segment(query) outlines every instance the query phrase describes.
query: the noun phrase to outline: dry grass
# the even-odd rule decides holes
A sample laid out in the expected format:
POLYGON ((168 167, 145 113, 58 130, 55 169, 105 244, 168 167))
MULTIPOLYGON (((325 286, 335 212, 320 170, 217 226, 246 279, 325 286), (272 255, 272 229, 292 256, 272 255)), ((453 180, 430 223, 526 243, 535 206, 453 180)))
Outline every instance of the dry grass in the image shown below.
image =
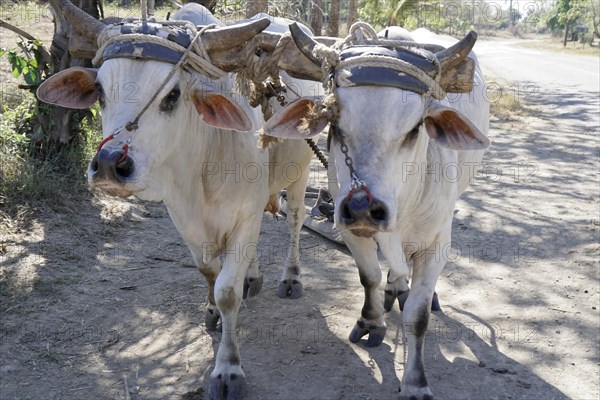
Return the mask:
POLYGON ((529 115, 531 111, 524 102, 520 100, 509 91, 504 90, 504 91, 498 93, 494 98, 495 100, 490 102, 490 111, 492 116, 497 120, 506 121, 516 120, 523 116, 529 115))
POLYGON ((510 90, 510 83, 497 77, 489 70, 483 67, 483 71, 486 78, 487 85, 486 89, 487 91, 486 96, 489 100, 490 108, 490 112, 492 120, 501 121, 513 121, 518 120, 522 117, 531 115, 532 110, 525 101, 516 96, 513 90, 510 90))
MULTIPOLYGON (((35 121, 34 108, 35 99, 28 90, 19 89, 18 85, 23 83, 22 77, 14 77, 6 55, 0 59, 0 234, 4 235, 27 226, 33 214, 49 210, 61 212, 68 212, 77 209, 76 203, 89 196, 84 175, 88 161, 92 154, 94 145, 99 139, 99 121, 92 122, 88 121, 84 122, 76 144, 67 146, 54 145, 44 139, 31 141, 30 121, 35 121)), ((12 5, 3 5, 2 18, 43 41, 48 49, 54 28, 51 16, 46 6, 31 2, 24 2, 12 5)), ((1 46, 7 49, 16 49, 21 38, 10 30, 1 29, 2 39, 1 46)))
POLYGON ((573 42, 567 42, 567 47, 563 46, 562 38, 551 37, 550 35, 528 35, 527 39, 516 43, 517 46, 533 49, 550 51, 567 54, 590 56, 600 56, 600 47, 593 47, 589 46, 589 43, 573 42))

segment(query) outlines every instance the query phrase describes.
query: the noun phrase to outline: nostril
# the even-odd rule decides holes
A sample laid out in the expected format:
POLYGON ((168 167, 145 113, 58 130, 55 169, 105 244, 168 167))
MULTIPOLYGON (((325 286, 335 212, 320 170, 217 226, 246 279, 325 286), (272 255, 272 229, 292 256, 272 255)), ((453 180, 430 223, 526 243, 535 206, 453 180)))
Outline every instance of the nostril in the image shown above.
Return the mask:
POLYGON ((352 214, 351 212, 347 201, 344 201, 341 205, 341 215, 344 220, 352 220, 353 218, 352 214))
POLYGON ((92 161, 90 165, 90 168, 92 172, 97 172, 99 168, 99 163, 98 165, 97 157, 95 157, 92 161))
POLYGON ((386 222, 387 220, 387 211, 386 207, 382 204, 375 204, 370 210, 370 215, 373 220, 377 222, 386 222))
POLYGON ((116 175, 125 178, 130 177, 133 172, 134 171, 132 159, 130 157, 126 157, 124 161, 116 165, 116 175))

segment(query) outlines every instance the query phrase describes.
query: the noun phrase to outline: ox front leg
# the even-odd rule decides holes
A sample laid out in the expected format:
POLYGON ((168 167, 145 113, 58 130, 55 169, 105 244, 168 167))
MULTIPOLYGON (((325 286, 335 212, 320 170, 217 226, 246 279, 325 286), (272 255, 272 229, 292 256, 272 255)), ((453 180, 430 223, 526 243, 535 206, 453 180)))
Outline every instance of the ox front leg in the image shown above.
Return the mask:
POLYGON ((365 346, 371 347, 380 345, 384 339, 386 331, 386 325, 384 321, 384 310, 379 285, 382 279, 382 275, 377 256, 377 246, 374 240, 365 238, 360 238, 348 234, 344 234, 344 240, 354 256, 360 277, 360 281, 364 289, 365 295, 364 305, 361 312, 361 316, 352 330, 348 339, 353 343, 358 343, 365 335, 369 335, 365 346))
MULTIPOLYGON (((402 312, 404 310, 404 306, 409 294, 408 278, 409 270, 403 246, 397 245, 403 241, 398 233, 391 234, 379 234, 377 239, 381 250, 384 256, 390 264, 390 269, 388 273, 384 293, 384 307, 386 312, 390 312, 396 299, 402 312)), ((437 298, 437 294, 434 293, 431 308, 432 311, 440 311, 439 303, 437 298)))
MULTIPOLYGON (((384 292, 384 307, 386 312, 390 312, 396 299, 398 300, 400 310, 403 311, 406 300, 408 298, 409 292, 408 280, 406 276, 398 277, 394 277, 393 271, 389 271, 384 292)), ((431 311, 441 311, 437 293, 434 292, 431 307, 431 311)))
MULTIPOLYGON (((258 229, 255 235, 247 235, 233 236, 228 244, 222 269, 215 282, 214 291, 215 302, 221 315, 222 337, 217 352, 214 369, 211 374, 208 393, 211 400, 236 400, 244 397, 246 390, 245 374, 242 369, 236 330, 237 317, 243 294, 245 278, 249 263, 255 256, 254 251, 252 255, 246 251, 254 247, 243 244, 255 243, 258 236, 258 229), (241 255, 240 248, 246 249, 241 255)), ((243 226, 247 230, 253 230, 252 226, 243 226)), ((260 221, 255 221, 257 227, 260 221)))
MULTIPOLYGON (((401 400, 432 400, 433 397, 429 388, 424 369, 424 342, 429 320, 432 301, 437 280, 445 264, 444 257, 435 251, 440 247, 434 243, 431 247, 422 252, 416 254, 413 258, 414 265, 412 276, 411 289, 404 305, 403 315, 403 323, 407 346, 407 357, 405 369, 401 384, 401 400)), ((449 242, 449 235, 448 240, 441 243, 449 242)))
POLYGON ((300 264, 299 243, 300 232, 305 218, 305 212, 304 197, 309 169, 304 167, 301 178, 289 185, 287 189, 287 219, 290 237, 289 238, 288 251, 284 266, 282 278, 278 288, 278 297, 283 298, 288 296, 293 299, 299 298, 303 296, 303 286, 300 280, 301 268, 300 264))

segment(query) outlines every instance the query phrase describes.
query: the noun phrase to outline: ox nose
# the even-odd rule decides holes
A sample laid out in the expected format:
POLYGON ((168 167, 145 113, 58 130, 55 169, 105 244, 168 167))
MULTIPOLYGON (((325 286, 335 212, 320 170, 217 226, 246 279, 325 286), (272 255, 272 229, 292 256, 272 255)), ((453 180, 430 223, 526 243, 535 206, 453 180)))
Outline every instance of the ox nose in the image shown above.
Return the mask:
POLYGON ((132 174, 134 170, 133 161, 128 155, 122 161, 123 155, 123 151, 119 149, 111 150, 101 149, 92 160, 90 166, 91 176, 92 180, 107 180, 115 182, 122 182, 132 174))
POLYGON ((360 190, 353 193, 342 201, 340 209, 341 213, 341 217, 340 222, 348 226, 356 224, 371 226, 377 228, 384 226, 389 222, 389 214, 387 206, 380 200, 363 190, 360 190))

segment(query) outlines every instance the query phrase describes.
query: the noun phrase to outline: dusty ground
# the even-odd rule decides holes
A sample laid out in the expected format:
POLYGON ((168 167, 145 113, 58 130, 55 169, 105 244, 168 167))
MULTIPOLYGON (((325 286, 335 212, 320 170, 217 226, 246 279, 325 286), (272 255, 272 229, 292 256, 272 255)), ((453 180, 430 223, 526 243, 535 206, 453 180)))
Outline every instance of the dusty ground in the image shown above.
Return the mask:
MULTIPOLYGON (((426 342, 426 368, 431 388, 438 399, 598 399, 600 394, 599 323, 600 289, 598 107, 594 91, 570 97, 548 91, 530 99, 529 115, 508 121, 493 121, 490 135, 493 142, 473 187, 460 199, 453 228, 454 248, 441 254, 449 260, 437 287, 443 311, 432 316, 426 342)), ((100 197, 80 204, 78 209, 59 214, 43 213, 19 226, 4 225, 0 233, 0 399, 126 399, 126 391, 132 399, 201 399, 220 334, 207 334, 202 325, 207 287, 162 205, 100 197)), ((261 230, 260 259, 265 282, 261 295, 245 302, 240 312, 239 329, 243 363, 249 384, 248 399, 395 399, 406 357, 398 309, 387 316, 388 332, 383 345, 371 350, 346 340, 362 305, 362 290, 349 251, 305 230, 301 239, 305 294, 300 300, 281 300, 275 294, 285 252, 286 223, 265 216, 261 230)), ((324 186, 316 163, 312 186, 324 186)))

